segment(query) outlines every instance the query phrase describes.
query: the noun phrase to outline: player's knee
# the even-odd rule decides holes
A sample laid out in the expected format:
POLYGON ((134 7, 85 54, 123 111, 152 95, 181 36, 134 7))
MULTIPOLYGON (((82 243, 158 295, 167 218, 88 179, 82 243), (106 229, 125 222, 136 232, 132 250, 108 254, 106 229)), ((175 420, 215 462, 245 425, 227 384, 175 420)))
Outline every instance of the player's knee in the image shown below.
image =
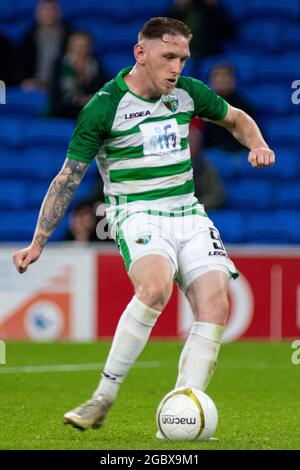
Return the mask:
POLYGON ((136 293, 139 299, 144 303, 150 307, 157 310, 161 311, 166 305, 171 295, 172 289, 172 283, 165 281, 158 281, 148 284, 140 285, 137 290, 136 293))
POLYGON ((213 323, 225 325, 229 314, 229 301, 227 292, 222 291, 216 295, 206 300, 201 306, 197 312, 197 321, 207 321, 213 323))

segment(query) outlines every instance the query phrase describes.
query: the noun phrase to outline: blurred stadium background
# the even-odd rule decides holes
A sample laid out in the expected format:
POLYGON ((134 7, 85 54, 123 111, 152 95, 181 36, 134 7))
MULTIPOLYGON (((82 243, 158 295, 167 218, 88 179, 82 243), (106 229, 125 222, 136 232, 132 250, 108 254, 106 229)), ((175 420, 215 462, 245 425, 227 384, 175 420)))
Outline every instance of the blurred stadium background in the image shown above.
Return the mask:
MULTIPOLYGON (((269 144, 276 151, 277 163, 272 169, 253 170, 247 162, 247 150, 232 154, 219 148, 209 148, 204 153, 221 175, 227 196, 225 208, 208 211, 242 275, 239 281, 232 284, 231 295, 232 310, 226 337, 230 341, 240 338, 266 338, 275 340, 300 336, 300 205, 299 112, 300 106, 292 103, 293 81, 299 79, 300 49, 300 0, 219 0, 235 21, 237 30, 235 38, 226 42, 222 55, 205 58, 199 63, 191 61, 185 71, 207 82, 212 65, 223 62, 232 64, 236 68, 238 91, 256 110, 256 117, 269 144)), ((0 338, 49 340, 62 339, 93 339, 112 335, 118 317, 133 293, 119 255, 113 245, 100 242, 92 245, 65 244, 68 222, 68 214, 53 236, 41 259, 23 277, 14 273, 10 253, 31 240, 41 202, 51 180, 61 167, 75 123, 72 119, 44 117, 49 95, 44 91, 27 91, 16 85, 6 89, 6 105, 0 105, 0 242, 1 269, 0 274, 0 338)), ((122 67, 133 64, 132 48, 141 25, 148 17, 162 15, 172 4, 172 0, 116 0, 109 2, 102 0, 60 0, 63 16, 73 28, 90 32, 93 38, 95 51, 110 78, 116 75, 122 67)), ((24 32, 32 25, 36 0, 0 0, 0 33, 18 47, 24 32)), ((181 337, 186 334, 191 320, 190 313, 184 300, 175 288, 170 304, 153 333, 157 336, 181 337)), ((87 197, 95 186, 98 176, 96 165, 92 164, 71 207, 81 199, 87 197)))
MULTIPOLYGON (((66 242, 72 208, 94 192, 98 176, 96 165, 91 166, 65 218, 52 237, 40 260, 21 276, 15 272, 11 257, 13 252, 30 242, 41 202, 50 182, 62 165, 75 123, 72 119, 45 116, 50 94, 41 90, 26 90, 17 83, 11 83, 6 92, 6 104, 0 105, 0 339, 6 342, 6 366, 0 355, 0 390, 1 412, 0 449, 124 449, 199 449, 199 443, 166 443, 155 440, 155 409, 164 394, 173 387, 182 341, 191 326, 191 313, 183 296, 175 286, 170 302, 154 329, 152 338, 123 385, 104 431, 81 434, 61 426, 63 413, 87 398, 95 387, 109 349, 110 341, 119 317, 133 292, 115 244, 98 241, 93 243, 66 242)), ((266 169, 252 169, 247 162, 247 150, 232 152, 216 147, 205 148, 205 157, 219 172, 225 189, 226 201, 222 208, 207 211, 221 232, 222 239, 242 276, 230 286, 231 311, 225 337, 228 343, 222 347, 218 369, 208 391, 218 406, 220 421, 216 442, 200 444, 202 449, 299 449, 299 374, 296 365, 300 362, 297 344, 291 349, 290 338, 300 338, 300 133, 299 104, 292 104, 293 82, 300 79, 300 0, 220 0, 206 3, 219 3, 230 14, 236 25, 235 36, 225 42, 221 54, 190 61, 185 72, 208 82, 213 65, 221 63, 233 64, 237 75, 237 90, 256 111, 256 118, 269 144, 276 151, 276 166, 266 169)), ((132 48, 141 25, 150 17, 164 14, 173 5, 173 0, 60 0, 63 16, 73 30, 84 30, 92 34, 95 56, 101 61, 108 78, 115 76, 122 67, 133 64, 132 48)), ((0 35, 10 41, 16 50, 21 44, 23 35, 33 23, 36 0, 0 0, 0 35)))

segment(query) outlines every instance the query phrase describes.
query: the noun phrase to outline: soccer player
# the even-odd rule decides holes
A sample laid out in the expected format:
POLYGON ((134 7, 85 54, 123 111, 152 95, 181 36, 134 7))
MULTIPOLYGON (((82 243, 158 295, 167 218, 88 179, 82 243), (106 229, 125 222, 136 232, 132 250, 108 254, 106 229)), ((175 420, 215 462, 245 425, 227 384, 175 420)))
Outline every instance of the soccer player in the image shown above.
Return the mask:
POLYGON ((190 57, 189 46, 191 31, 183 22, 159 16, 146 22, 140 32, 134 49, 135 65, 121 70, 117 77, 106 84, 91 100, 80 113, 64 165, 51 184, 43 203, 31 245, 13 255, 15 266, 20 273, 24 273, 30 264, 39 258, 49 237, 62 218, 91 161, 96 158, 103 181, 107 207, 107 217, 136 293, 120 318, 99 385, 90 400, 65 414, 64 422, 80 429, 97 428, 102 424, 128 371, 143 349, 154 325, 170 298, 174 278, 185 293, 194 314, 194 322, 180 357, 176 387, 187 386, 205 390, 214 371, 228 313, 228 287, 230 278, 237 278, 238 272, 226 252, 218 231, 208 217, 203 206, 193 195, 194 187, 188 140, 189 122, 195 115, 227 128, 249 151, 248 161, 254 167, 274 165, 275 158, 254 120, 242 111, 231 106, 199 80, 180 76, 186 61, 190 57))

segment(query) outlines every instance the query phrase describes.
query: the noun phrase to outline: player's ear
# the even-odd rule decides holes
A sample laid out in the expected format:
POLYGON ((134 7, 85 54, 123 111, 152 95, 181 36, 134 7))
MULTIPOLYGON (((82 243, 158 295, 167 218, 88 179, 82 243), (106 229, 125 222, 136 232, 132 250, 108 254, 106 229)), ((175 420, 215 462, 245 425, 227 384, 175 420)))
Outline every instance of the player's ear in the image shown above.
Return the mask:
POLYGON ((145 45, 141 43, 139 43, 134 46, 134 56, 137 63, 141 65, 145 65, 145 55, 146 51, 145 49, 145 45))

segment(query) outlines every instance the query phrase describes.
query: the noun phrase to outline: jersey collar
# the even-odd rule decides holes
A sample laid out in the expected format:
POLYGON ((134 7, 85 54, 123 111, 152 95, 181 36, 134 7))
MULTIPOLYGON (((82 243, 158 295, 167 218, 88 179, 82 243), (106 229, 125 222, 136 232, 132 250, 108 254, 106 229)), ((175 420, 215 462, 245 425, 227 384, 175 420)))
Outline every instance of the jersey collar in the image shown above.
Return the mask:
POLYGON ((119 87, 122 91, 129 91, 129 89, 124 79, 124 76, 128 74, 132 69, 134 67, 130 66, 123 69, 119 72, 116 78, 116 82, 119 87))
POLYGON ((161 96, 154 99, 147 99, 132 92, 129 88, 124 79, 125 76, 131 71, 133 67, 132 66, 124 68, 120 71, 116 78, 116 82, 120 89, 125 92, 127 91, 137 98, 143 101, 150 103, 154 103, 160 100, 161 96))

